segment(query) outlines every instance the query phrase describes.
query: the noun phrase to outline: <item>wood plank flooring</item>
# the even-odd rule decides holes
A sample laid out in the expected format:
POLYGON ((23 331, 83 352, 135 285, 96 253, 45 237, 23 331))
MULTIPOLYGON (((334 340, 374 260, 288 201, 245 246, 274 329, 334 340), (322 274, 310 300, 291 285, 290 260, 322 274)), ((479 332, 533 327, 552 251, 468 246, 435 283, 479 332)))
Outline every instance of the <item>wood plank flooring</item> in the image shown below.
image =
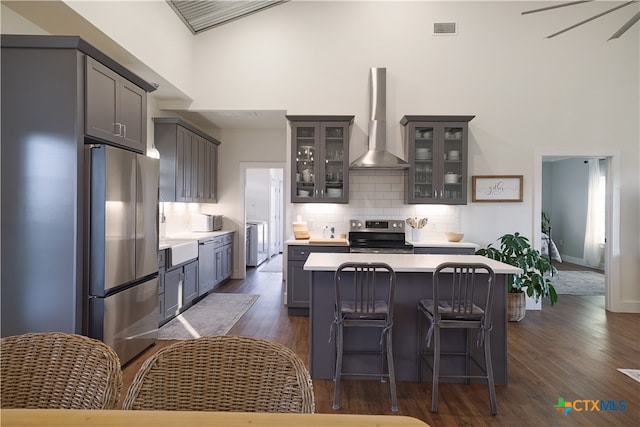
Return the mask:
MULTIPOLYGON (((640 315, 613 313, 604 311, 604 297, 561 295, 558 303, 552 307, 545 306, 542 311, 529 311, 521 322, 508 324, 509 385, 497 386, 498 416, 490 415, 487 390, 485 385, 440 384, 439 413, 430 413, 431 383, 399 382, 397 387, 399 410, 398 414, 416 417, 433 426, 598 426, 602 425, 635 426, 640 422, 640 383, 619 372, 615 368, 640 369, 640 315), (625 401, 626 411, 571 411, 565 416, 554 408, 560 397, 568 401, 586 400, 625 401)), ((232 280, 221 286, 216 292, 256 293, 261 295, 256 303, 231 330, 230 334, 253 336, 282 343, 295 351, 308 364, 309 356, 308 317, 289 316, 283 302, 281 273, 263 273, 251 268, 245 280, 232 280)), ((391 414, 388 386, 373 380, 343 380, 340 413, 371 414, 391 414)), ((333 381, 313 380, 317 413, 332 413, 333 381)), ((136 372, 146 357, 172 342, 163 340, 123 368, 124 378, 123 397, 136 372)))

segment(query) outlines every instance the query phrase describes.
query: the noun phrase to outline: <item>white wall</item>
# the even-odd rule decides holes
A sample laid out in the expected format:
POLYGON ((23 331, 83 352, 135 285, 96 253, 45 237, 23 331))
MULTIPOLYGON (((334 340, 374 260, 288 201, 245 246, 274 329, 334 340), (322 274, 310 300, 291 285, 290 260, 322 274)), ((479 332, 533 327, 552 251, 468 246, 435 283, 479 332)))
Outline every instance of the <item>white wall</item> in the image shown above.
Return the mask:
POLYGON ((125 47, 129 53, 154 70, 168 82, 177 87, 190 97, 194 98, 198 86, 192 78, 192 70, 196 65, 191 39, 192 34, 164 1, 88 1, 66 0, 63 2, 77 13, 81 15, 118 44, 125 47))
POLYGON ((251 168, 247 170, 246 177, 245 201, 246 219, 270 222, 271 190, 271 174, 269 169, 259 169, 251 168))
POLYGON ((234 274, 234 278, 245 277, 245 253, 241 250, 239 242, 243 242, 245 238, 244 222, 245 218, 245 202, 244 197, 246 185, 245 176, 246 171, 251 168, 262 168, 285 167, 284 161, 286 157, 285 146, 282 142, 285 138, 285 130, 271 129, 252 130, 248 129, 224 129, 220 136, 222 143, 219 148, 218 182, 219 195, 218 204, 212 205, 232 223, 238 229, 234 257, 234 274))
MULTIPOLYGON (((389 149, 402 156, 399 119, 406 114, 476 114, 470 125, 470 175, 524 174, 524 203, 472 203, 460 209, 460 226, 467 239, 484 245, 507 231, 533 235, 539 224, 534 208, 535 154, 555 151, 621 153, 612 163, 620 167, 612 172, 619 179, 614 190, 620 209, 614 225, 621 231, 613 265, 619 266, 613 310, 640 311, 640 221, 640 81, 640 25, 635 25, 620 40, 606 41, 638 8, 635 4, 626 13, 613 13, 549 40, 544 37, 601 11, 604 2, 594 2, 551 12, 521 16, 522 11, 548 5, 544 2, 334 2, 292 1, 195 36, 178 46, 162 42, 177 20, 167 29, 138 15, 135 32, 113 28, 123 12, 142 10, 141 2, 109 2, 110 7, 92 7, 90 1, 75 9, 132 52, 185 93, 193 95, 192 110, 239 109, 287 110, 289 114, 355 114, 350 156, 352 160, 365 151, 368 108, 368 67, 388 67, 387 110, 389 149), (431 22, 455 20, 460 28, 457 36, 430 36, 431 22), (176 58, 185 58, 184 67, 174 66, 176 58), (155 53, 146 56, 145 46, 155 53)), ((245 162, 286 159, 287 129, 270 141, 280 154, 274 159, 274 151, 265 151, 260 132, 222 132, 220 181, 222 192, 218 208, 232 219, 243 218, 244 204, 239 199, 238 165, 245 162), (247 144, 234 147, 241 139, 247 144)), ((155 2, 157 7, 169 8, 164 2, 155 2)))

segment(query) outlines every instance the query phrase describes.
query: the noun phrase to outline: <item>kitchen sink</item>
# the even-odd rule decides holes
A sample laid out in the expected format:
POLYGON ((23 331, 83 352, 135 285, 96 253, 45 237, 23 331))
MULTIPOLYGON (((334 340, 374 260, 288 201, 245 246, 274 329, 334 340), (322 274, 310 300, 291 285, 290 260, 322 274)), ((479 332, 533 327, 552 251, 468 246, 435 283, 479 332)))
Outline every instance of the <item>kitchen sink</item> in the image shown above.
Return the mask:
POLYGON ((169 239, 164 239, 160 242, 169 246, 168 251, 169 252, 168 261, 168 266, 171 267, 190 261, 198 257, 198 244, 197 240, 169 239))

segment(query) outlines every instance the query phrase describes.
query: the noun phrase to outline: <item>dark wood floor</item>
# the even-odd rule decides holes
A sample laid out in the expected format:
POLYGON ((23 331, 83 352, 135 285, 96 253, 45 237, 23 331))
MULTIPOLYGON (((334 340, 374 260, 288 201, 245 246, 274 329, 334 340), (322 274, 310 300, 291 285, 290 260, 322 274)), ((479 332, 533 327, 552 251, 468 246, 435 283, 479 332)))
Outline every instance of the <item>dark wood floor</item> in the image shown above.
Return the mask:
MULTIPOLYGON (((433 426, 614 426, 636 426, 640 421, 640 383, 618 372, 616 368, 640 369, 640 315, 611 313, 604 310, 604 297, 561 295, 558 303, 552 307, 545 306, 542 311, 529 311, 521 322, 508 324, 508 353, 509 385, 496 387, 499 415, 491 416, 485 385, 441 384, 439 413, 430 413, 431 383, 398 382, 399 414, 416 417, 433 426), (626 411, 571 411, 565 416, 554 408, 560 397, 567 401, 586 400, 625 400, 626 411)), ((220 287, 216 292, 249 293, 261 294, 258 301, 231 330, 230 334, 253 336, 282 343, 295 351, 308 364, 309 354, 308 317, 288 316, 283 303, 281 273, 263 273, 251 268, 246 280, 233 280, 220 287)), ((391 414, 388 386, 377 381, 363 380, 344 380, 340 412, 359 414, 391 414)), ((325 380, 313 380, 317 413, 332 413, 333 382, 325 380)), ((158 349, 168 345, 172 341, 161 341, 124 367, 124 394, 143 360, 158 349)))

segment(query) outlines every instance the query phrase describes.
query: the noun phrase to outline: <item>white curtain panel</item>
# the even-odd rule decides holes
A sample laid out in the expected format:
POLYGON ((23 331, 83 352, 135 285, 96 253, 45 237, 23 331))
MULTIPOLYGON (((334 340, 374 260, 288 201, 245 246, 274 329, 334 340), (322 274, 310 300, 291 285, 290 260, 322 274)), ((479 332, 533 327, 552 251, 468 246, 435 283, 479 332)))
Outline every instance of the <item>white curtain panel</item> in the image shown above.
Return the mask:
POLYGON ((604 204, 605 200, 604 187, 602 184, 599 163, 599 159, 588 159, 589 172, 588 185, 588 198, 586 228, 585 236, 583 260, 587 266, 598 267, 601 262, 601 246, 604 242, 604 204))

